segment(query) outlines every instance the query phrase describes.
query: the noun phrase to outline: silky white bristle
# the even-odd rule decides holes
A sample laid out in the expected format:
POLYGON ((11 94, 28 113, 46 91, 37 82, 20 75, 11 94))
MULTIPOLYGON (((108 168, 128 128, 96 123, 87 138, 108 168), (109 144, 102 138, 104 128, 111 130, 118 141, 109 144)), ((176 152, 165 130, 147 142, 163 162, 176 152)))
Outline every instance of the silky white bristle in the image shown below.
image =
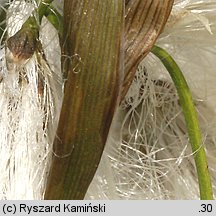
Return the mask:
MULTIPOLYGON (((97 199, 199 199, 199 193, 197 177, 193 156, 188 139, 187 131, 184 119, 178 99, 177 93, 168 73, 163 66, 160 61, 150 53, 140 65, 136 73, 136 76, 129 91, 117 113, 114 121, 103 157, 96 176, 89 189, 86 198, 97 199)), ((164 31, 158 40, 158 45, 165 48, 177 62, 181 68, 190 86, 198 113, 203 134, 203 142, 206 148, 213 185, 214 194, 216 194, 216 175, 214 165, 216 163, 215 154, 216 150, 215 135, 215 102, 214 98, 216 94, 215 87, 216 80, 215 71, 215 37, 216 25, 214 17, 216 9, 216 0, 201 1, 189 0, 177 0, 174 5, 172 14, 164 31)))
MULTIPOLYGON (((0 118, 0 147, 1 165, 0 170, 1 174, 0 179, 0 183, 1 199, 42 199, 44 191, 44 186, 49 166, 50 158, 50 154, 52 151, 52 143, 55 135, 62 98, 62 79, 60 67, 60 50, 57 32, 53 28, 44 18, 42 23, 42 27, 40 31, 40 37, 46 56, 46 60, 41 53, 35 53, 32 58, 28 60, 26 64, 14 64, 13 70, 8 70, 4 46, 1 51, 1 72, 3 79, 0 85, 0 103, 1 107, 0 118), (51 40, 47 41, 47 35, 52 35, 51 40)), ((20 28, 31 12, 32 6, 26 6, 26 1, 14 1, 9 9, 8 16, 8 23, 7 28, 9 35, 14 35, 20 28)))
MULTIPOLYGON (((199 199, 198 181, 192 152, 189 144, 186 126, 175 88, 167 72, 159 60, 150 53, 140 65, 136 72, 136 76, 128 93, 121 105, 117 110, 100 165, 86 195, 85 199, 199 199)), ((36 54, 24 65, 15 65, 12 70, 8 70, 6 62, 4 46, 0 52, 0 77, 2 81, 0 85, 0 155, 1 161, 0 174, 0 199, 43 199, 44 187, 50 164, 50 157, 61 105, 62 97, 63 79, 61 74, 60 49, 57 32, 45 18, 40 28, 40 38, 46 58, 45 60, 40 53, 36 54)), ((214 192, 216 195, 216 171, 214 167, 216 150, 216 139, 215 132, 216 120, 215 116, 216 109, 214 98, 216 94, 215 57, 215 44, 216 24, 214 19, 216 10, 216 0, 175 0, 173 11, 166 27, 158 40, 158 44, 169 52, 180 66, 190 86, 198 113, 211 174, 214 192)), ((10 36, 20 29, 23 23, 32 12, 36 5, 16 0, 11 5, 7 14, 7 28, 10 36)), ((62 9, 63 1, 55 1, 57 8, 62 9)))

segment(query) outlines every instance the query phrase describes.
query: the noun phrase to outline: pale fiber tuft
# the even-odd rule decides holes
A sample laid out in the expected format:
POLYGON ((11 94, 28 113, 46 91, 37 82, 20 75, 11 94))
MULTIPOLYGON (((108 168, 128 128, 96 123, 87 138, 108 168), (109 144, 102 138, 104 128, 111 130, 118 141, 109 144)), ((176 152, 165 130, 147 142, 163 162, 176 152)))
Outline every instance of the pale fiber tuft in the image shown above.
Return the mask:
MULTIPOLYGON (((0 84, 0 106, 1 110, 0 115, 0 156, 1 160, 0 173, 0 193, 1 199, 42 199, 44 191, 44 186, 49 166, 52 146, 59 115, 62 96, 62 80, 60 66, 60 50, 57 32, 53 28, 44 18, 42 23, 42 27, 40 31, 40 37, 46 55, 47 61, 39 53, 35 53, 31 59, 24 65, 14 65, 13 70, 8 71, 6 65, 4 46, 0 52, 1 59, 0 64, 0 72, 3 76, 3 80, 0 84), (47 40, 47 35, 53 36, 47 40), (50 68, 48 64, 52 65, 50 68)), ((10 36, 16 33, 30 14, 33 6, 22 1, 15 1, 9 8, 7 23, 8 32, 10 36)))
MULTIPOLYGON (((139 67, 132 85, 124 101, 117 111, 100 165, 86 196, 87 199, 199 199, 199 194, 196 173, 191 150, 189 143, 185 124, 175 89, 169 76, 159 60, 149 54, 139 67)), ((4 77, 0 85, 0 156, 1 160, 0 173, 0 193, 1 199, 43 199, 44 185, 50 164, 50 156, 61 104, 63 83, 60 68, 60 50, 57 33, 44 18, 40 32, 40 36, 50 68, 42 58, 34 55, 25 66, 16 69, 16 71, 10 72, 6 70, 4 47, 0 52, 0 76, 4 77), (43 96, 38 96, 38 73, 44 81, 43 96), (21 70, 25 70, 28 82, 23 82, 20 87, 18 74, 21 70), (42 62, 42 68, 38 68, 38 57, 42 62), (46 122, 48 127, 43 127, 46 122)), ((216 172, 215 167, 216 143, 215 128, 216 124, 215 111, 216 82, 215 69, 215 43, 216 25, 215 20, 216 0, 176 0, 171 17, 167 26, 158 41, 158 45, 165 48, 175 59, 184 73, 192 90, 200 120, 203 133, 203 142, 206 148, 213 185, 214 194, 216 192, 216 172)), ((9 34, 14 34, 20 27, 35 6, 28 5, 22 1, 14 1, 15 6, 11 6, 8 21, 9 34), (18 22, 16 29, 11 25, 18 22)), ((63 1, 61 1, 57 8, 61 8, 63 1)))

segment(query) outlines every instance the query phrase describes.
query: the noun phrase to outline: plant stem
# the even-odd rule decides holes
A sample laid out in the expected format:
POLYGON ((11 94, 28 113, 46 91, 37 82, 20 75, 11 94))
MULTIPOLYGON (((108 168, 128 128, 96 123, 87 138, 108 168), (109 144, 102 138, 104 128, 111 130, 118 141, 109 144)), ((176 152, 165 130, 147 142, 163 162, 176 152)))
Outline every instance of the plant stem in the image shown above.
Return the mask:
POLYGON ((133 80, 135 76, 136 70, 139 64, 150 51, 154 44, 156 40, 159 36, 165 25, 169 16, 174 0, 128 0, 125 3, 125 27, 124 31, 125 37, 124 45, 125 47, 124 51, 125 55, 124 60, 124 77, 122 85, 121 101, 123 100, 130 87, 133 80))
POLYGON ((6 4, 2 6, 1 5, 0 12, 0 44, 3 44, 1 43, 5 40, 5 36, 6 20, 6 10, 8 9, 9 5, 8 3, 6 4))
POLYGON ((47 182, 44 199, 83 199, 96 171, 102 155, 115 109, 119 102, 118 97, 120 93, 120 84, 122 73, 122 45, 124 21, 124 1, 108 0, 82 0, 76 1, 66 0, 64 3, 64 29, 62 50, 63 54, 62 61, 63 71, 66 81, 64 87, 64 97, 56 135, 53 146, 53 158, 47 182))
POLYGON ((48 6, 44 15, 46 16, 49 21, 55 28, 57 30, 60 37, 61 38, 62 38, 63 32, 63 18, 61 14, 53 7, 50 4, 49 8, 48 6))
MULTIPOLYGON (((51 5, 50 4, 54 1, 52 0, 37 0, 37 1, 39 4, 37 11, 38 13, 39 23, 41 23, 43 16, 46 16, 50 23, 55 27, 59 34, 60 39, 61 38, 63 33, 63 18, 59 12, 51 5)), ((28 23, 28 20, 27 21, 28 23)))
POLYGON ((53 1, 54 0, 37 0, 38 4, 39 2, 38 10, 37 8, 38 12, 39 21, 41 24, 41 21, 47 10, 47 9, 53 1))
POLYGON ((213 195, 210 175, 209 173, 207 160, 204 147, 202 141, 202 137, 196 110, 193 101, 191 93, 187 83, 181 70, 172 57, 163 49, 157 46, 154 46, 151 51, 155 55, 159 58, 169 73, 176 87, 180 102, 182 108, 186 123, 190 142, 192 150, 194 154, 194 158, 198 176, 199 187, 200 193, 200 199, 205 200, 209 200, 213 199, 213 195))

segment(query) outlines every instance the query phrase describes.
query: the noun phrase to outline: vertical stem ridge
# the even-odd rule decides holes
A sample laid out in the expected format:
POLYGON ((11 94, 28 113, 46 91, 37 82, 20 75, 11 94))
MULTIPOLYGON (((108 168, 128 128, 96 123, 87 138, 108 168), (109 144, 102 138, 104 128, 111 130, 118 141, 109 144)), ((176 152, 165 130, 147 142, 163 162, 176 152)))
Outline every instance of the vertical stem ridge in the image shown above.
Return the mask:
POLYGON ((166 51, 159 47, 154 46, 151 52, 159 58, 166 68, 170 75, 176 87, 180 102, 186 122, 189 138, 194 156, 195 163, 197 171, 200 193, 200 199, 205 200, 212 200, 213 198, 211 179, 209 172, 208 167, 205 151, 202 141, 202 137, 196 110, 193 101, 191 93, 183 74, 178 66, 174 60, 166 51))
POLYGON ((121 62, 120 57, 122 52, 123 24, 124 16, 123 11, 124 5, 124 1, 120 0, 73 0, 65 1, 64 10, 64 18, 63 51, 64 57, 62 60, 63 69, 66 80, 64 91, 64 98, 56 138, 54 142, 54 151, 52 164, 49 175, 45 195, 45 199, 83 199, 95 173, 101 157, 108 134, 115 108, 118 103, 118 99, 121 75, 121 62))

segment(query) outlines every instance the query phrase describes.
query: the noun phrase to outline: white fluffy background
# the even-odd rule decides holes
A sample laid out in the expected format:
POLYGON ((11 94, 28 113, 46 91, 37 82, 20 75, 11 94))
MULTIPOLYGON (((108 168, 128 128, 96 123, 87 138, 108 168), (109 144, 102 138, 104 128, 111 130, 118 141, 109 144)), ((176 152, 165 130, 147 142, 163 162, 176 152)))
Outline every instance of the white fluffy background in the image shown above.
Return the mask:
MULTIPOLYGON (((98 170, 86 195, 86 199, 199 199, 197 178, 184 120, 175 90, 168 74, 161 63, 150 53, 137 70, 136 77, 124 101, 116 114, 106 147, 98 170)), ((40 35, 51 70, 44 63, 43 71, 39 68, 35 55, 24 67, 29 81, 21 87, 18 84, 17 66, 13 71, 8 71, 5 64, 4 47, 0 52, 0 72, 4 77, 0 87, 0 199, 43 199, 44 184, 49 165, 52 141, 58 118, 62 95, 62 79, 60 73, 60 50, 56 31, 44 20, 41 30, 40 35), (38 86, 37 74, 41 75, 45 81, 44 94, 42 98, 38 97, 38 86), (48 123, 49 129, 43 129, 44 121, 48 123), (44 116, 44 108, 49 111, 44 116)), ((216 195, 216 172, 215 168, 216 158, 215 128, 216 120, 215 116, 216 78, 215 48, 216 34, 216 0, 176 0, 171 17, 167 26, 157 43, 171 54, 182 69, 191 88, 199 115, 203 136, 203 142, 206 148, 213 185, 214 192, 216 195)), ((25 20, 31 10, 30 6, 20 0, 16 6, 11 7, 8 16, 8 28, 12 35, 25 20)), ((63 1, 56 1, 60 9, 63 1)))
MULTIPOLYGON (((50 68, 43 58, 39 55, 34 54, 32 58, 24 65, 14 65, 7 68, 5 53, 8 53, 4 46, 0 49, 0 75, 3 76, 3 80, 0 84, 0 155, 0 199, 42 199, 44 190, 44 185, 49 167, 50 157, 52 150, 52 144, 58 120, 62 96, 62 80, 60 66, 60 47, 57 33, 49 23, 44 19, 41 26, 40 37, 50 68), (23 83, 19 83, 19 74, 22 74, 23 83), (39 85, 44 87, 41 89, 38 88, 39 85)), ((19 30, 34 8, 34 5, 21 1, 14 1, 9 8, 7 16, 7 27, 8 35, 11 36, 19 30)))
MULTIPOLYGON (((175 90, 167 72, 159 61, 150 53, 142 63, 137 71, 137 76, 132 85, 117 115, 99 168, 86 197, 92 199, 199 199, 199 194, 196 173, 190 146, 188 142, 188 138, 184 120, 175 90)), ((207 155, 209 163, 209 168, 211 173, 214 192, 216 195, 216 172, 215 168, 216 160, 215 125, 216 125, 215 104, 216 90, 215 86, 216 80, 215 46, 216 36, 215 16, 216 8, 216 0, 176 0, 168 25, 159 39, 157 44, 166 49, 174 58, 181 68, 191 88, 199 115, 201 126, 203 133, 203 142, 207 150, 207 155)))

